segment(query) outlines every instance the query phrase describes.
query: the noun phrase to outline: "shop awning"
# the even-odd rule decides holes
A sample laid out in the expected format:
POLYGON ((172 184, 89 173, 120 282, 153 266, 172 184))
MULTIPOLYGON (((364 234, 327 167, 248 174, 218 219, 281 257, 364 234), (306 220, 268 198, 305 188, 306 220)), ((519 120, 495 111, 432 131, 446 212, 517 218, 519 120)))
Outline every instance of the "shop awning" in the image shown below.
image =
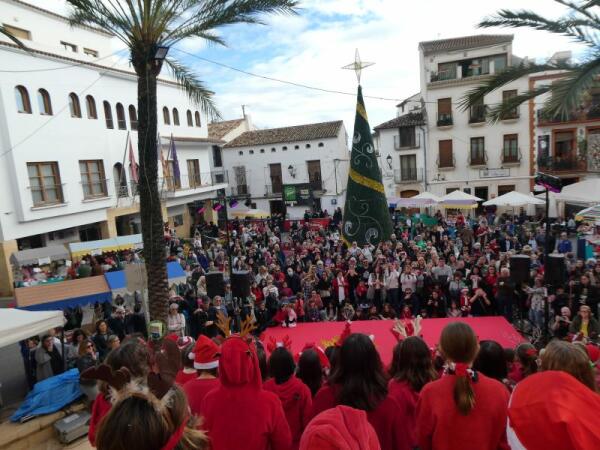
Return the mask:
POLYGON ((81 257, 87 255, 98 255, 104 252, 106 252, 142 248, 142 234, 135 234, 137 235, 119 236, 115 238, 101 240, 82 242, 78 242, 69 244, 69 248, 72 258, 81 257))
POLYGON ((19 288, 15 289, 15 298, 17 307, 21 309, 42 311, 61 310, 68 307, 91 304, 98 302, 108 302, 112 301, 112 297, 111 292, 104 276, 95 276, 78 279, 29 287, 19 288))
POLYGON ((19 251, 12 254, 9 261, 14 265, 18 266, 41 265, 48 264, 53 261, 66 260, 70 259, 70 253, 64 245, 55 245, 53 246, 43 247, 19 251))
POLYGON ((60 311, 27 311, 11 308, 2 308, 0 311, 0 347, 4 347, 28 338, 32 336, 47 333, 50 329, 64 326, 64 314, 60 311))
POLYGON ((167 269, 169 285, 185 283, 187 279, 185 272, 182 267, 178 262, 167 262, 167 269))

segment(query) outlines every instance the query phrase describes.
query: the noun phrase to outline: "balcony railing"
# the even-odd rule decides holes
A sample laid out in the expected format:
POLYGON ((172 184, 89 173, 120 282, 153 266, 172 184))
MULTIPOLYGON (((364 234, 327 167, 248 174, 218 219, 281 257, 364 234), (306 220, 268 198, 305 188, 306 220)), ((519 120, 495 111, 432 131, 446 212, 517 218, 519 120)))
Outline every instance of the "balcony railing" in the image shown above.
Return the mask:
POLYGON ((442 70, 444 71, 435 72, 431 72, 430 78, 430 82, 432 82, 448 80, 456 79, 457 78, 457 74, 456 70, 442 70))
POLYGON ((546 156, 538 157, 538 168, 543 171, 556 172, 582 172, 587 170, 587 162, 579 158, 575 155, 564 157, 556 157, 546 156))
POLYGON ((282 186, 281 184, 277 185, 273 185, 271 184, 269 185, 265 185, 265 196, 272 197, 278 197, 282 195, 282 186))
POLYGON ((589 107, 589 108, 586 115, 587 119, 600 119, 600 104, 594 104, 589 107))
POLYGON ((507 149, 503 149, 502 156, 502 163, 505 164, 520 164, 522 156, 520 148, 518 149, 507 149))
POLYGON ((483 151, 471 152, 469 153, 469 157, 468 164, 471 166, 485 166, 487 163, 488 158, 485 150, 481 150, 483 151))
POLYGON ((514 109, 505 113, 501 115, 500 120, 514 120, 519 118, 520 116, 518 108, 514 108, 514 109))
POLYGON ((232 186, 229 188, 231 197, 232 196, 239 196, 237 197, 245 196, 249 196, 250 194, 250 190, 248 185, 244 184, 240 184, 236 186, 232 186))
POLYGON ((414 167, 407 168, 403 168, 394 170, 394 182, 398 184, 407 183, 414 183, 421 182, 423 178, 422 174, 422 170, 414 167))
POLYGON ((322 191, 323 189, 323 185, 322 180, 320 177, 315 179, 309 180, 310 189, 313 191, 322 191))
POLYGON ((165 177, 160 180, 159 187, 166 191, 172 192, 181 190, 196 189, 211 186, 218 183, 215 182, 212 172, 203 172, 205 173, 200 173, 181 175, 177 178, 173 176, 169 176, 165 177))
POLYGON ((130 190, 127 184, 122 185, 117 183, 116 185, 115 183, 115 191, 117 195, 118 198, 127 198, 129 195, 130 190))
POLYGON ((406 139, 401 139, 401 136, 398 135, 394 136, 394 146, 395 150, 401 150, 419 148, 420 146, 420 134, 415 134, 412 138, 406 139))
POLYGON ((453 121, 452 114, 443 113, 439 113, 441 114, 438 114, 437 125, 438 127, 447 126, 451 126, 453 125, 453 121))
POLYGON ((445 158, 441 160, 440 161, 439 155, 436 162, 436 163, 439 169, 451 169, 455 168, 456 164, 455 157, 456 156, 452 155, 451 159, 445 158))
POLYGON ((539 124, 550 123, 559 123, 576 121, 580 120, 579 114, 574 113, 570 113, 566 115, 561 115, 553 116, 549 114, 542 110, 537 110, 536 114, 537 118, 539 124))
POLYGON ((486 105, 475 105, 470 107, 469 112, 469 124, 479 123, 483 123, 486 121, 487 107, 486 105))

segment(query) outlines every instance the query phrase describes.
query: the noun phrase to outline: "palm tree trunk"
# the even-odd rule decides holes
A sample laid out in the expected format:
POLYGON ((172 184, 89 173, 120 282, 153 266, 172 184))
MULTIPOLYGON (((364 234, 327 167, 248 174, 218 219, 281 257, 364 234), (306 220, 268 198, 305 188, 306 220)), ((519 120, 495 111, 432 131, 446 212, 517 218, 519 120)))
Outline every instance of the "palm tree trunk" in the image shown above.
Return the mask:
POLYGON ((138 132, 139 180, 138 187, 140 199, 140 211, 143 242, 144 247, 143 252, 148 280, 147 284, 149 299, 149 314, 151 320, 159 320, 166 323, 168 312, 168 285, 161 199, 159 194, 158 185, 157 121, 157 76, 160 69, 155 67, 150 57, 137 59, 134 55, 132 59, 138 75, 138 132))

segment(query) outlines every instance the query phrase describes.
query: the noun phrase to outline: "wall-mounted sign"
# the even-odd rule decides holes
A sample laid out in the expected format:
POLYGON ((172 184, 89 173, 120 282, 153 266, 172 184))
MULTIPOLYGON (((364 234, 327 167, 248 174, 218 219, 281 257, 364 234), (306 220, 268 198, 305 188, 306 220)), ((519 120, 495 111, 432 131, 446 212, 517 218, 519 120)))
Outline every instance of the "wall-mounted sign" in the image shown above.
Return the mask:
POLYGON ((283 198, 284 202, 291 203, 298 205, 312 206, 312 193, 309 183, 301 183, 297 184, 289 184, 283 186, 283 198))
POLYGON ((494 178, 509 177, 510 175, 510 168, 498 168, 494 169, 480 169, 479 174, 480 178, 494 178))

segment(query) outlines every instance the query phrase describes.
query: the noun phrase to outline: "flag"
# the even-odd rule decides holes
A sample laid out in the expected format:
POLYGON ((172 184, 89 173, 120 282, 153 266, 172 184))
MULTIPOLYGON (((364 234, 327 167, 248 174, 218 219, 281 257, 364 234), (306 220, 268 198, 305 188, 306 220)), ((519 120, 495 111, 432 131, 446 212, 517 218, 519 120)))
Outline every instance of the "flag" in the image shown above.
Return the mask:
POLYGON ((362 89, 359 84, 358 89, 356 111, 349 171, 343 220, 343 238, 348 246, 355 241, 361 246, 367 243, 375 245, 382 241, 389 239, 392 232, 392 225, 379 166, 374 147, 370 128, 362 95, 362 89))
POLYGON ((178 159, 175 144, 175 142, 172 135, 171 136, 171 151, 170 149, 171 156, 173 163, 173 171, 174 173, 172 175, 177 185, 179 185, 180 177, 180 171, 178 159))
POLYGON ((132 145, 131 139, 129 139, 129 160, 132 179, 137 183, 138 183, 138 170, 132 145))
POLYGON ((162 142, 159 134, 157 146, 163 174, 163 177, 166 177, 168 172, 167 169, 166 160, 165 162, 162 146, 162 142))

